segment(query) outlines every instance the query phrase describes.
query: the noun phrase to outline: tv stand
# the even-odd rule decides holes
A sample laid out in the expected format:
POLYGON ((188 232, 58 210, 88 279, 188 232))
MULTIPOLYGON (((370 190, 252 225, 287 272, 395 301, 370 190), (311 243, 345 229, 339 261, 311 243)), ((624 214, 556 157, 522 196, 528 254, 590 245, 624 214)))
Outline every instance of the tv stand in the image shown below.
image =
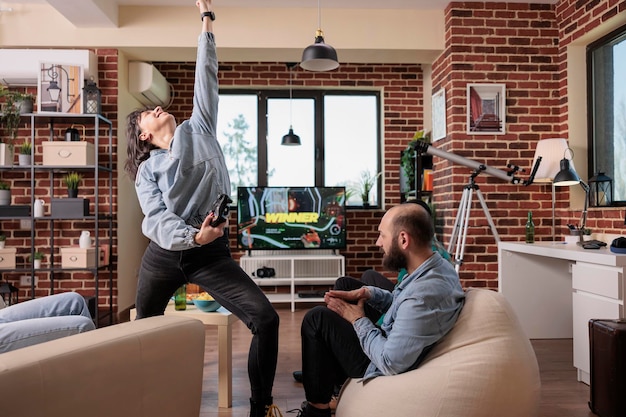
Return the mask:
POLYGON ((289 292, 283 293, 277 291, 273 293, 266 293, 271 303, 290 303, 291 311, 295 311, 295 304, 301 302, 323 302, 323 296, 311 296, 311 286, 326 285, 331 288, 338 277, 345 276, 345 257, 336 253, 335 250, 269 250, 265 251, 250 251, 240 258, 240 264, 243 270, 261 287, 274 287, 289 286, 289 292), (256 278, 256 270, 263 267, 269 267, 275 269, 276 275, 270 278, 256 278), (302 288, 304 297, 299 297, 297 289, 306 286, 310 288, 302 288))

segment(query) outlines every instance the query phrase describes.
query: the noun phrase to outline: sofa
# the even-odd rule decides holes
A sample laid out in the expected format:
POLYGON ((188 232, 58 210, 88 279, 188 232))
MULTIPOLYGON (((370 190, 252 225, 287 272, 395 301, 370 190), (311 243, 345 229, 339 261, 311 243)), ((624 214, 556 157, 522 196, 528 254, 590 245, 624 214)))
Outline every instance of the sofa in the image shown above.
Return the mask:
POLYGON ((114 325, 0 354, 0 392, 2 396, 1 415, 9 417, 31 417, 35 416, 58 417, 84 416, 97 417, 198 417, 200 410, 204 357, 205 328, 200 321, 184 317, 158 316, 114 325))
POLYGON ((399 417, 531 417, 537 415, 540 398, 540 381, 538 365, 534 351, 511 307, 502 294, 487 289, 468 289, 465 304, 453 329, 436 344, 417 369, 397 375, 378 377, 365 383, 352 378, 343 386, 337 404, 336 417, 388 416, 399 417))

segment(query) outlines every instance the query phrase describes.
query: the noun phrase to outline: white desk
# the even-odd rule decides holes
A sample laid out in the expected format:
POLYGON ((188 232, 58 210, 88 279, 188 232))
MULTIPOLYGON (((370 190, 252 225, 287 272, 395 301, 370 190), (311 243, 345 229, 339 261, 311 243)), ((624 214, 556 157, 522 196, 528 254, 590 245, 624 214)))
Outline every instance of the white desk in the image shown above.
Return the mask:
MULTIPOLYGON (((176 311, 173 302, 169 302, 164 315, 183 315, 197 319, 201 321, 206 325, 213 325, 218 326, 218 407, 229 408, 232 406, 232 334, 231 325, 237 321, 237 317, 223 307, 214 312, 204 312, 196 308, 195 305, 187 305, 186 310, 180 311, 176 311)), ((136 316, 136 310, 132 309, 130 313, 130 319, 134 320, 136 316)))
POLYGON ((575 244, 568 244, 545 242, 530 244, 515 242, 500 242, 498 247, 499 263, 499 290, 511 304, 529 339, 556 338, 573 338, 574 350, 574 365, 578 370, 578 380, 589 384, 589 338, 588 321, 592 318, 605 319, 624 318, 624 309, 626 269, 626 255, 613 254, 607 247, 597 250, 586 250, 575 244))

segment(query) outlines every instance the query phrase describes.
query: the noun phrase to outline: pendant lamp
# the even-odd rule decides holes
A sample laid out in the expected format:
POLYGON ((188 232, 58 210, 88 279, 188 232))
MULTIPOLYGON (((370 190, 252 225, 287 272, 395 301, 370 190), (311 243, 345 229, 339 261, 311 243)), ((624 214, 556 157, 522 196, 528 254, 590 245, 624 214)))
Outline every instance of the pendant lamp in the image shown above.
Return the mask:
POLYGON ((290 127, 288 133, 282 137, 282 145, 289 146, 294 146, 301 145, 300 137, 294 133, 292 126, 292 73, 293 67, 297 64, 293 63, 286 63, 287 67, 289 71, 289 98, 290 120, 290 127))
POLYGON ((336 69, 339 65, 337 54, 333 47, 324 43, 323 33, 321 27, 321 8, 320 4, 321 0, 318 0, 318 28, 316 32, 315 42, 303 51, 302 59, 300 65, 304 69, 310 71, 328 71, 336 69))

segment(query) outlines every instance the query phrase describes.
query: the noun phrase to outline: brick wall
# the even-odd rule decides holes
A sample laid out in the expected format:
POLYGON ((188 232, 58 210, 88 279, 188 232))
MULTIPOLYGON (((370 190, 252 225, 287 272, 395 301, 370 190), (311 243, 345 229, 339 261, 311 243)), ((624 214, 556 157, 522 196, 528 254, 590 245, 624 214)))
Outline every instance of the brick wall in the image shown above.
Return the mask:
MULTIPOLYGON (((558 7, 542 4, 496 3, 450 3, 445 13, 446 49, 433 65, 433 92, 445 87, 447 115, 447 137, 435 145, 445 150, 499 169, 507 170, 507 163, 518 165, 528 171, 518 175, 527 179, 537 141, 544 138, 567 137, 567 98, 565 49, 567 44, 624 8, 624 2, 606 1, 584 2, 560 1, 558 7), (468 83, 506 83, 506 135, 467 135, 466 130, 466 87, 468 83)), ((511 184, 482 173, 476 181, 482 191, 501 240, 523 240, 527 211, 532 210, 536 227, 536 239, 551 240, 552 208, 550 186, 536 184, 529 186, 511 184)), ((463 286, 482 286, 497 289, 497 246, 480 205, 474 202, 461 276, 463 286)), ((445 220, 445 243, 449 239, 463 187, 469 181, 470 169, 435 158, 434 199, 440 214, 445 220)), ((623 215, 619 209, 604 209, 591 208, 589 212, 588 226, 601 233, 623 233, 623 215)), ((566 189, 557 193, 557 235, 561 234, 565 223, 579 223, 581 212, 568 210, 569 195, 566 189)))
MULTIPOLYGON (((109 185, 113 186, 113 214, 117 213, 117 183, 116 179, 117 143, 117 50, 105 49, 95 51, 98 56, 99 72, 99 87, 102 92, 102 103, 103 115, 113 122, 113 184, 109 184, 107 175, 100 173, 99 194, 100 211, 108 212, 109 196, 109 185)), ((34 222, 35 232, 34 249, 46 253, 42 268, 48 268, 50 263, 49 237, 54 236, 56 249, 53 255, 56 268, 62 264, 58 247, 77 245, 81 230, 93 230, 93 222, 84 222, 79 220, 54 222, 54 230, 50 230, 50 222, 39 220, 34 222)), ((95 281, 92 274, 85 272, 72 272, 56 273, 53 282, 48 271, 35 272, 38 282, 33 296, 39 297, 66 291, 76 291, 85 296, 95 296, 95 281)), ((7 247, 17 247, 17 267, 30 268, 31 230, 20 230, 20 221, 4 220, 0 222, 0 229, 7 234, 7 247)), ((1 177, 12 184, 12 205, 31 205, 30 182, 30 173, 17 170, 2 170, 1 177)), ((33 149, 33 158, 36 165, 42 164, 42 151, 41 140, 47 140, 64 140, 64 131, 70 126, 57 126, 52 131, 52 139, 50 129, 47 125, 38 125, 35 134, 38 142, 33 149)), ((47 173, 35 174, 34 197, 45 200, 45 213, 50 216, 50 181, 47 173)), ((96 185, 93 176, 85 173, 79 189, 79 197, 90 198, 91 210, 93 214, 95 202, 93 196, 96 185)), ((19 300, 33 297, 31 287, 19 287, 21 273, 7 273, 2 273, 2 279, 19 288, 19 300)), ((116 312, 117 277, 116 264, 117 241, 116 222, 114 218, 113 229, 113 305, 116 312)), ((101 308, 109 305, 109 291, 108 274, 100 275, 99 294, 99 304, 101 308)), ((30 124, 24 124, 20 128, 16 146, 31 138, 30 124)), ((57 173, 54 186, 54 198, 66 197, 63 185, 57 173)), ((106 130, 100 130, 99 151, 103 153, 108 152, 108 138, 106 130)), ((77 127, 83 140, 94 142, 94 128, 86 125, 84 135, 81 127, 77 127)), ((107 237, 108 222, 101 222, 101 240, 107 237)), ((19 88, 36 96, 36 87, 19 88)))
MULTIPOLYGON (((338 70, 326 73, 307 72, 295 66, 292 83, 293 88, 376 89, 381 91, 383 110, 384 186, 384 203, 386 207, 400 203, 399 172, 400 154, 416 131, 423 128, 423 78, 420 66, 416 65, 342 64, 338 70)), ((377 227, 384 210, 366 210, 354 209, 347 212, 348 236, 348 248, 342 252, 346 257, 346 273, 357 277, 367 268, 381 269, 381 255, 375 244, 377 237, 377 227)), ((233 63, 220 63, 219 75, 220 86, 224 88, 249 88, 286 89, 289 85, 289 73, 284 63, 233 63)), ((174 86, 176 98, 170 110, 179 122, 190 115, 194 74, 194 63, 155 63, 155 65, 174 86)), ((233 216, 230 233, 234 236, 236 229, 233 216)), ((235 259, 241 256, 243 252, 234 252, 235 259)), ((235 248, 236 243, 233 236, 231 246, 235 248)))

